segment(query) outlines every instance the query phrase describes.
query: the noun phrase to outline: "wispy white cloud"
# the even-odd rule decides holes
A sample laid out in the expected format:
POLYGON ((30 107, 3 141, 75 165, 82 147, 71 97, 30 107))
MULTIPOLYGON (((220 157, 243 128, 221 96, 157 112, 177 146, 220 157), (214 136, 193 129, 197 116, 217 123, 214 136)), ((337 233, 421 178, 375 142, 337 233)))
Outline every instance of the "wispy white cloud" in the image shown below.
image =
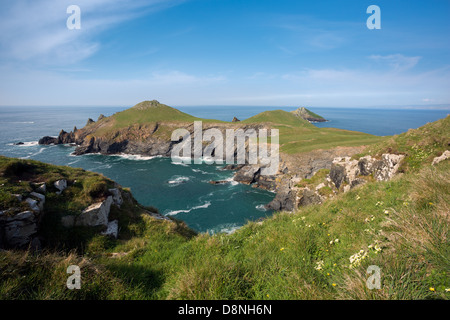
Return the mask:
POLYGON ((386 56, 378 55, 373 55, 369 56, 369 58, 379 63, 387 65, 397 72, 402 72, 411 69, 417 65, 421 58, 420 56, 405 56, 401 54, 392 54, 390 55, 384 55, 386 56))
POLYGON ((150 12, 160 10, 182 2, 182 0, 99 0, 78 0, 74 3, 81 8, 81 30, 67 30, 66 23, 68 16, 66 8, 75 2, 71 0, 16 0, 14 1, 3 1, 0 7, 0 57, 3 61, 38 62, 40 63, 66 65, 85 59, 98 51, 101 45, 96 36, 101 33, 120 23, 150 12))

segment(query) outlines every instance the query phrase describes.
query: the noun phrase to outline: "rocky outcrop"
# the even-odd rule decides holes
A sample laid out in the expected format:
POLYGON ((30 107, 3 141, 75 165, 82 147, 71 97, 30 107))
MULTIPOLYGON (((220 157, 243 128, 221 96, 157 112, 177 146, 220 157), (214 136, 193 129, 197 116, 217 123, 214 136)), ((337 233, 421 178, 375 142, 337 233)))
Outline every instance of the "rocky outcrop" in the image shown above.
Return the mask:
POLYGON ((389 181, 398 171, 400 164, 404 157, 404 155, 389 154, 383 154, 380 160, 367 156, 363 157, 358 160, 353 160, 349 157, 339 157, 334 159, 331 168, 329 176, 331 180, 338 190, 345 182, 346 186, 344 192, 366 181, 359 176, 367 176, 372 175, 378 181, 389 181))
POLYGON ((38 229, 38 218, 35 212, 31 211, 24 211, 14 215, 9 216, 4 212, 0 212, 0 246, 5 248, 18 247, 23 247, 27 245, 31 242, 33 238, 36 234, 38 229))
POLYGON ((261 166, 257 165, 248 165, 244 166, 236 172, 233 179, 238 182, 245 184, 250 184, 254 183, 259 179, 261 170, 261 166))
POLYGON ((108 226, 108 221, 110 210, 111 205, 113 202, 113 197, 108 195, 107 199, 101 202, 91 205, 82 211, 80 215, 75 219, 75 226, 108 226))
POLYGON ((322 198, 315 190, 311 190, 307 188, 303 189, 303 190, 301 198, 300 197, 298 206, 305 206, 314 204, 318 204, 322 203, 323 199, 322 198))
MULTIPOLYGON (((0 211, 0 247, 11 248, 18 248, 28 246, 34 239, 34 247, 40 247, 39 240, 36 236, 38 230, 38 226, 44 209, 45 197, 43 194, 33 191, 24 199, 24 204, 28 205, 30 210, 22 211, 18 208, 9 208, 8 210, 0 211)), ((19 195, 15 195, 18 201, 22 201, 24 197, 18 194, 19 195)))
POLYGON ((446 150, 442 155, 434 158, 432 162, 432 165, 435 165, 441 162, 450 158, 450 151, 448 150, 446 150))
POLYGON ((308 121, 311 122, 324 122, 329 121, 322 117, 312 112, 306 108, 305 107, 301 107, 291 112, 298 117, 308 121))

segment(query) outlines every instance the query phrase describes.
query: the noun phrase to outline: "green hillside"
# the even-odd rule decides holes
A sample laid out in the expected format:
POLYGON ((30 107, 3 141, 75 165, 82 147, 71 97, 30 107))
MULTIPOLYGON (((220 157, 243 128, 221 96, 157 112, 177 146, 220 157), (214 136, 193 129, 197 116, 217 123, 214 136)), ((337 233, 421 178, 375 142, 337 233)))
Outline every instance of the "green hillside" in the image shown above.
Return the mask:
POLYGON ((244 123, 259 123, 263 122, 266 123, 270 123, 280 125, 298 126, 307 127, 313 126, 307 121, 299 118, 289 112, 281 110, 274 110, 272 111, 265 111, 247 119, 242 121, 244 123))
MULTIPOLYGON (((36 256, 20 251, 0 251, 0 299, 268 299, 450 299, 450 244, 449 240, 450 166, 448 160, 432 166, 427 157, 418 157, 420 150, 407 154, 421 163, 387 182, 369 182, 318 205, 302 207, 293 213, 277 213, 263 222, 249 223, 232 234, 194 235, 181 225, 166 221, 142 219, 129 226, 129 238, 113 240, 100 236, 87 240, 79 254, 68 251, 46 251, 36 256), (63 287, 67 279, 66 269, 69 264, 80 264, 84 275, 82 288, 78 290, 67 290, 63 287), (367 269, 372 264, 381 269, 381 289, 367 289, 367 269)), ((378 147, 385 148, 396 146, 402 151, 420 143, 421 151, 431 147, 438 156, 446 146, 439 144, 449 136, 448 118, 392 138, 378 147)), ((370 152, 383 152, 375 149, 370 152)))

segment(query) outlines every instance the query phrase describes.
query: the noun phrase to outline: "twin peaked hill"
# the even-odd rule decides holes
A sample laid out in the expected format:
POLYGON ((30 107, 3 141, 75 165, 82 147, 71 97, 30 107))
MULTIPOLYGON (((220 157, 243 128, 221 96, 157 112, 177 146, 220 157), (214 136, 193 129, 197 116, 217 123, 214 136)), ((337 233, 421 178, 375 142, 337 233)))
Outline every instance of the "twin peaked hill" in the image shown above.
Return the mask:
POLYGON ((39 144, 61 144, 72 143, 78 145, 75 154, 95 153, 110 154, 121 153, 138 154, 152 156, 158 155, 169 156, 172 148, 171 133, 178 128, 185 128, 192 131, 194 121, 203 121, 203 129, 214 128, 224 131, 228 128, 243 129, 275 128, 280 130, 280 136, 281 152, 294 153, 302 152, 305 147, 331 148, 341 144, 348 146, 365 144, 370 140, 376 142, 378 137, 362 133, 330 128, 319 128, 309 123, 311 117, 317 119, 322 118, 304 108, 291 112, 281 110, 267 111, 258 114, 243 121, 229 122, 211 119, 198 118, 156 101, 156 100, 140 102, 133 107, 108 117, 100 116, 97 122, 89 120, 85 127, 68 133, 62 130, 58 138, 45 137, 40 140, 39 144))

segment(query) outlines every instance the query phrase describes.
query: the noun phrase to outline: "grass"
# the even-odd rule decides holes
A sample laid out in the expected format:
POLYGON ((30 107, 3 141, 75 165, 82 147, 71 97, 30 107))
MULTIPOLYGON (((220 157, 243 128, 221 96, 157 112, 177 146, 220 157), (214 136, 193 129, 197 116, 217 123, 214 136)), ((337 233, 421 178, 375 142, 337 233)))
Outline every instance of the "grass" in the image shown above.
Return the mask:
MULTIPOLYGON (((113 240, 98 235, 84 236, 83 251, 53 250, 34 256, 22 251, 0 251, 0 299, 245 299, 450 299, 450 245, 449 241, 450 209, 450 163, 445 161, 435 166, 430 165, 432 155, 439 155, 448 143, 448 117, 436 123, 386 140, 381 144, 372 146, 369 153, 375 155, 388 151, 405 152, 407 164, 402 174, 387 182, 376 182, 369 179, 367 183, 326 201, 322 204, 303 207, 292 213, 280 212, 261 222, 250 222, 232 234, 196 234, 177 221, 157 220, 143 213, 144 209, 132 201, 127 201, 121 211, 111 212, 119 219, 123 231, 121 239, 113 240), (68 264, 82 265, 82 290, 72 291, 65 288, 67 276, 65 269, 68 264), (381 289, 367 289, 367 269, 372 264, 381 269, 381 289), (421 150, 428 150, 429 156, 423 156, 421 150)), ((52 171, 37 162, 24 162, 30 178, 36 170, 50 180, 70 173, 58 167, 52 171)), ((323 170, 309 180, 302 181, 306 186, 317 184, 328 172, 323 170)), ((7 189, 13 188, 12 177, 18 173, 12 169, 9 177, 0 177, 7 189)), ((91 195, 90 191, 83 192, 86 186, 81 182, 72 192, 83 197, 91 195)), ((14 160, 0 157, 3 169, 14 160)), ((97 190, 96 183, 88 183, 88 190, 97 190)))
POLYGON ((135 235, 128 240, 110 244, 100 237, 92 240, 87 277, 81 290, 75 295, 61 288, 49 295, 51 288, 64 284, 67 277, 61 264, 67 254, 52 253, 41 258, 57 262, 42 269, 40 257, 34 257, 22 267, 24 253, 0 253, 1 261, 7 261, 1 267, 0 298, 12 297, 73 299, 92 297, 100 299, 303 299, 448 299, 450 261, 448 237, 450 192, 448 183, 450 164, 443 163, 435 167, 422 168, 418 174, 406 174, 389 182, 370 182, 323 204, 303 208, 294 213, 278 213, 261 223, 250 223, 230 235, 220 234, 212 236, 204 234, 196 235, 174 222, 144 218, 135 235), (368 290, 366 286, 366 269, 370 264, 381 267, 381 290, 368 290), (367 254, 360 264, 351 265, 349 258, 363 249, 367 254), (99 290, 99 281, 118 285, 116 290, 99 290), (28 280, 17 279, 38 279, 39 287, 28 287, 28 280), (111 258, 113 252, 125 254, 120 258, 111 258), (101 274, 92 273, 96 268, 103 270, 101 274))

